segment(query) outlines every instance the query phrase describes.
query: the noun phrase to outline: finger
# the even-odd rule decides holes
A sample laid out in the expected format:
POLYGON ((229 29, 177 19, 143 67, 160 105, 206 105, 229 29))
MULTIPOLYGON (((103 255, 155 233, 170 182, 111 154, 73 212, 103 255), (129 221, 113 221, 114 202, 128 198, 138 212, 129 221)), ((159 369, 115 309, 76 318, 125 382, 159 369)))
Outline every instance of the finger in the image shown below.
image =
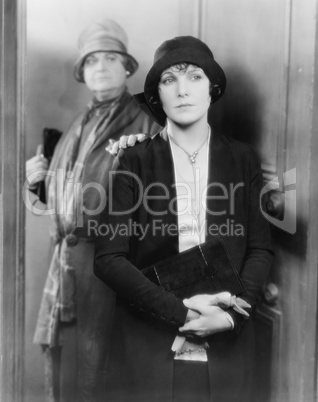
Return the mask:
POLYGON ((31 174, 37 174, 43 172, 45 172, 46 173, 48 169, 48 162, 45 158, 36 160, 35 158, 39 158, 41 157, 38 156, 34 157, 30 160, 26 162, 26 176, 28 176, 31 174))
POLYGON ((208 295, 203 294, 199 295, 196 295, 191 297, 190 300, 198 303, 204 304, 208 304, 210 299, 210 296, 208 295))
POLYGON ((183 326, 184 327, 179 328, 179 332, 186 335, 188 337, 189 335, 201 337, 203 333, 202 329, 197 325, 192 323, 193 324, 188 323, 183 326))
POLYGON ((115 141, 111 139, 109 139, 109 143, 105 148, 105 150, 111 154, 113 154, 113 146, 115 141))
POLYGON ((111 154, 111 155, 116 156, 118 152, 119 142, 117 141, 116 143, 115 141, 110 139, 109 142, 110 143, 106 146, 105 150, 111 154))
POLYGON ((36 149, 36 156, 38 156, 42 155, 45 156, 43 155, 44 149, 43 144, 39 144, 36 149))
POLYGON ((115 142, 113 139, 109 139, 108 142, 108 146, 106 148, 109 153, 111 151, 113 146, 115 142))
POLYGON ((217 298, 213 295, 201 294, 203 295, 198 295, 191 297, 191 301, 192 301, 198 304, 203 304, 208 306, 210 305, 214 305, 217 298))
POLYGON ((226 291, 222 292, 221 292, 214 295, 215 296, 221 298, 229 298, 231 297, 231 293, 226 291))
POLYGON ((38 160, 34 163, 34 171, 41 170, 47 170, 48 168, 48 160, 45 158, 40 156, 38 160))
POLYGON ((147 135, 141 133, 136 135, 138 143, 139 142, 143 142, 147 137, 147 135))
POLYGON ((240 298, 236 298, 236 301, 239 306, 245 308, 251 308, 252 306, 244 300, 240 298))
POLYGON ((234 307, 233 305, 233 310, 234 310, 239 313, 247 317, 251 316, 249 314, 249 313, 237 305, 235 305, 234 307))
POLYGON ((113 144, 111 153, 114 155, 117 155, 119 150, 119 143, 118 141, 113 144))
POLYGON ((186 323, 181 327, 179 328, 179 332, 183 333, 186 332, 192 333, 196 330, 193 327, 192 321, 187 323, 186 323))
POLYGON ((39 176, 43 177, 46 176, 47 173, 47 169, 44 169, 40 167, 38 169, 34 170, 31 174, 35 176, 39 176))
POLYGON ((118 154, 116 153, 115 153, 111 147, 108 146, 104 149, 113 156, 115 156, 118 154))
POLYGON ((127 146, 129 147, 133 147, 135 145, 137 140, 137 136, 133 134, 130 134, 127 139, 127 146))
POLYGON ((230 303, 231 294, 228 292, 222 292, 212 295, 211 296, 210 301, 210 305, 218 305, 221 303, 225 303, 225 305, 230 303))
POLYGON ((188 299, 184 299, 183 302, 184 306, 188 308, 191 308, 189 307, 190 303, 190 300, 188 299))
POLYGON ((200 303, 198 303, 190 299, 184 299, 183 302, 184 306, 192 310, 194 310, 198 312, 201 312, 202 304, 200 303))
POLYGON ((213 294, 202 294, 196 295, 191 297, 190 300, 199 304, 203 304, 208 306, 217 305, 221 299, 222 302, 225 299, 230 299, 231 295, 229 292, 219 292, 221 293, 213 294))
POLYGON ((188 299, 186 300, 183 301, 183 302, 186 308, 187 307, 189 309, 193 310, 198 311, 198 309, 200 305, 202 306, 203 305, 196 302, 192 300, 188 299))
POLYGON ((127 147, 127 136, 123 135, 125 136, 121 136, 119 142, 119 149, 126 149, 127 147))

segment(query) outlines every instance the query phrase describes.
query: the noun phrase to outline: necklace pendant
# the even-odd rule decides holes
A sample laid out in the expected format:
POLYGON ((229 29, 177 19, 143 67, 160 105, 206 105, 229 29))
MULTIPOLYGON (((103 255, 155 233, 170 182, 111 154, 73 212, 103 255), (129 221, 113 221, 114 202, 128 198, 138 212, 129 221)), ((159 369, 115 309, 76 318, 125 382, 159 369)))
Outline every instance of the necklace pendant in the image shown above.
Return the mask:
POLYGON ((196 151, 191 155, 190 154, 189 158, 192 164, 194 164, 196 161, 196 157, 198 153, 198 151, 196 151))

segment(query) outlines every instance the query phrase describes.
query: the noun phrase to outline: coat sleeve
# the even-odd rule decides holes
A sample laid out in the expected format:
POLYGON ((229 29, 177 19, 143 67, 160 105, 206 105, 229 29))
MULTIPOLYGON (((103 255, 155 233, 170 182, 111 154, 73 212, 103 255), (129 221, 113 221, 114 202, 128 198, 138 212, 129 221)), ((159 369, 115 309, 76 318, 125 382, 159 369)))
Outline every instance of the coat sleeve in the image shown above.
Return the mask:
MULTIPOLYGON (((270 233, 268 222, 262 214, 261 207, 260 193, 263 186, 263 178, 261 168, 258 160, 253 151, 250 151, 248 158, 248 175, 249 179, 247 184, 248 194, 248 209, 246 243, 246 250, 242 268, 240 272, 241 278, 245 288, 245 292, 242 297, 254 308, 261 295, 263 287, 266 281, 273 259, 273 254, 271 246, 270 233)), ((236 333, 239 333, 245 321, 244 317, 234 311, 229 312, 234 320, 236 333)))
POLYGON ((138 177, 133 174, 131 166, 125 152, 121 152, 117 158, 110 178, 108 196, 108 204, 103 213, 100 224, 101 229, 96 241, 94 273, 128 303, 137 309, 167 323, 178 327, 184 324, 187 314, 187 310, 182 301, 160 287, 148 280, 137 267, 129 261, 131 233, 129 233, 133 216, 133 211, 138 195, 138 177))

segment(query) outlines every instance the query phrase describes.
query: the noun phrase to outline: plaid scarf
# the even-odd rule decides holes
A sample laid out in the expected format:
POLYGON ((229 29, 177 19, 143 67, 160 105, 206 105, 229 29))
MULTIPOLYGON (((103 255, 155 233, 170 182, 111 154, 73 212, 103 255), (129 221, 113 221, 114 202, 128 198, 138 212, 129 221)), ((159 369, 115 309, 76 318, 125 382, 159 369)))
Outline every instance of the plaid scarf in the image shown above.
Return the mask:
POLYGON ((56 173, 56 183, 51 183, 49 187, 48 196, 48 205, 49 209, 54 208, 57 213, 53 215, 55 222, 55 227, 58 228, 58 237, 64 237, 68 234, 73 232, 76 227, 77 221, 77 214, 80 209, 80 199, 76 199, 75 184, 80 183, 86 160, 94 144, 99 136, 108 125, 114 114, 120 101, 118 98, 114 102, 106 104, 107 108, 105 110, 105 103, 97 103, 95 99, 89 103, 86 111, 80 124, 70 136, 69 140, 65 145, 65 149, 61 157, 58 170, 56 173), (85 128, 90 122, 93 117, 97 109, 100 113, 100 117, 92 128, 86 140, 81 143, 82 136, 85 128))
POLYGON ((48 209, 55 209, 56 213, 52 215, 55 225, 56 231, 53 235, 56 243, 43 293, 37 325, 34 337, 34 342, 52 347, 60 344, 58 325, 59 321, 70 322, 76 318, 75 293, 75 268, 71 266, 68 259, 69 253, 65 237, 75 230, 77 222, 77 211, 81 211, 79 203, 82 199, 77 199, 75 184, 81 181, 86 160, 92 148, 96 141, 109 124, 116 111, 124 94, 111 103, 100 103, 94 100, 89 103, 80 124, 68 133, 69 140, 65 144, 64 151, 60 157, 59 168, 54 179, 50 183, 48 191, 48 209), (83 133, 92 122, 94 123, 86 139, 81 142, 83 133), (99 116, 96 122, 96 115, 99 116))

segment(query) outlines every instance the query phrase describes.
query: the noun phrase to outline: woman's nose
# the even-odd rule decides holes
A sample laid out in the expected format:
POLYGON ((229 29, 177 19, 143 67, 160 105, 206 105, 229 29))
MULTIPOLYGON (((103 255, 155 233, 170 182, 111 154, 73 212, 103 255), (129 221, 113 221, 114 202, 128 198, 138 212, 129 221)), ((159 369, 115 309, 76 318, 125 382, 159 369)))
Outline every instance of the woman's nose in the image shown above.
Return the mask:
POLYGON ((103 58, 99 59, 99 60, 97 64, 97 68, 98 70, 102 70, 107 69, 108 65, 108 61, 104 58, 103 58))
POLYGON ((177 88, 177 93, 178 97, 182 97, 188 96, 188 91, 187 86, 185 80, 181 79, 182 80, 179 80, 177 88))

